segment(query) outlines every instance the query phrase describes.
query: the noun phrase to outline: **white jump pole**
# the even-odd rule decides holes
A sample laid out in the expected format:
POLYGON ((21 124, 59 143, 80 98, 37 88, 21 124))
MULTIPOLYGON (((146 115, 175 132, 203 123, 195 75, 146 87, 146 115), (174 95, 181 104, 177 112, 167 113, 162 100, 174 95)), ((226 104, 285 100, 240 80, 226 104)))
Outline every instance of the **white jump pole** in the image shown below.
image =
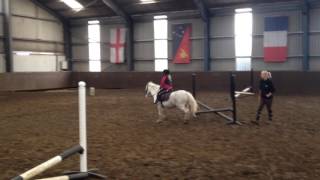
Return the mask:
POLYGON ((80 145, 84 150, 82 154, 80 156, 80 172, 86 172, 88 171, 87 164, 87 144, 86 119, 86 83, 82 81, 81 80, 78 84, 79 94, 79 129, 80 145))

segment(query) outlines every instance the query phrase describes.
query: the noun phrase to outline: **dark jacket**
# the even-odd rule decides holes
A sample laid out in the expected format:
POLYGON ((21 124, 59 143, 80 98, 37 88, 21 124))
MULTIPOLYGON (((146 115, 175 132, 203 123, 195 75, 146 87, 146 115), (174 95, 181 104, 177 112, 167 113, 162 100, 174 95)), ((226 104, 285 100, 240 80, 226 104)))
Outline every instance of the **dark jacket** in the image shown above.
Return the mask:
POLYGON ((265 80, 260 80, 259 88, 260 92, 260 96, 263 98, 270 99, 273 97, 273 94, 275 91, 275 89, 271 80, 269 79, 265 80), (265 96, 270 93, 271 91, 272 95, 269 97, 265 96))

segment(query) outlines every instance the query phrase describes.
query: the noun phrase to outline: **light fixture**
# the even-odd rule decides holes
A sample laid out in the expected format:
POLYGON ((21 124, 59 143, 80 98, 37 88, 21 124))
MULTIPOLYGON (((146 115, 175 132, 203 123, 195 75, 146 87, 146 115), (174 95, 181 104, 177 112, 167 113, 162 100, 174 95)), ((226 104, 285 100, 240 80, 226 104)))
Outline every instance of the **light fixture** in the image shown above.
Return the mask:
POLYGON ((148 4, 155 3, 158 1, 154 0, 140 0, 140 4, 148 4))
POLYGON ((237 13, 241 13, 252 12, 252 8, 241 8, 239 9, 235 9, 236 14, 237 13))
POLYGON ((84 8, 83 5, 82 5, 76 0, 60 0, 63 2, 68 6, 75 11, 79 11, 83 9, 84 8))
POLYGON ((163 19, 167 19, 167 15, 158 15, 153 17, 155 18, 153 19, 158 20, 163 19))

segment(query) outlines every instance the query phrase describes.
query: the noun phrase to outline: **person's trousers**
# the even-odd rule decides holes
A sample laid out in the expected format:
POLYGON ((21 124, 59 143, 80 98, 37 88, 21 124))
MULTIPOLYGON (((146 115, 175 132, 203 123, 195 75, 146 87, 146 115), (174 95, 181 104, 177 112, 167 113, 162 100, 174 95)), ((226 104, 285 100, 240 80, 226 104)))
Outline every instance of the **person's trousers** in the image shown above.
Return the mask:
POLYGON ((259 120, 260 118, 261 111, 262 111, 265 105, 267 107, 267 109, 269 120, 272 120, 272 106, 273 98, 265 98, 261 97, 259 106, 257 111, 256 120, 259 120))

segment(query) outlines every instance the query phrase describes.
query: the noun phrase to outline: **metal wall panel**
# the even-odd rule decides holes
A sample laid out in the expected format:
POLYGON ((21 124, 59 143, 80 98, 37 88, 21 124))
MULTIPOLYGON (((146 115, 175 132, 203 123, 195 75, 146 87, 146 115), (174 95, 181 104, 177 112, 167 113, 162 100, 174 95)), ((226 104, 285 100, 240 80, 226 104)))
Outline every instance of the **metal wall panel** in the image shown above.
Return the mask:
POLYGON ((37 16, 40 18, 54 20, 58 20, 56 18, 49 13, 42 9, 43 8, 37 7, 37 16))
POLYGON ((78 60, 88 60, 89 58, 88 45, 73 45, 72 49, 73 59, 78 60))
POLYGON ((135 61, 135 71, 144 72, 154 72, 154 61, 135 61))
POLYGON ((4 11, 3 10, 2 0, 0 0, 0 13, 4 11))
POLYGON ((64 53, 64 48, 63 44, 48 43, 38 42, 21 41, 15 40, 12 47, 16 51, 27 51, 44 52, 55 52, 64 53))
POLYGON ((320 56, 320 33, 318 34, 310 34, 310 40, 309 45, 310 49, 309 51, 311 56, 320 56))
POLYGON ((4 46, 3 39, 0 38, 0 54, 4 53, 4 46))
POLYGON ((134 39, 135 41, 152 40, 154 35, 153 36, 154 30, 153 21, 149 21, 151 22, 135 23, 134 24, 134 39))
POLYGON ((135 60, 139 60, 154 61, 154 45, 153 41, 149 41, 139 42, 135 41, 137 42, 134 42, 134 49, 135 53, 134 54, 134 58, 135 60))
POLYGON ((0 73, 6 72, 5 71, 5 63, 4 54, 0 54, 0 73))
POLYGON ((89 66, 88 61, 74 61, 73 64, 73 71, 78 72, 88 72, 89 70, 89 66))
POLYGON ((46 21, 38 21, 38 35, 37 37, 38 39, 49 40, 63 42, 63 27, 61 23, 50 22, 46 21))
POLYGON ((310 60, 310 70, 313 71, 319 71, 320 69, 320 57, 311 57, 310 60))
POLYGON ((15 37, 20 38, 37 39, 38 33, 38 20, 33 19, 29 19, 18 17, 12 17, 12 36, 15 37))
POLYGON ((310 47, 309 52, 311 57, 310 58, 310 70, 313 71, 319 71, 320 69, 320 19, 320 9, 311 9, 310 12, 310 25, 309 29, 311 33, 308 35, 310 36, 309 47, 310 47))
POLYGON ((310 12, 310 29, 311 33, 313 31, 320 31, 320 23, 319 19, 320 15, 320 9, 318 8, 316 9, 311 9, 310 12))
POLYGON ((39 20, 13 16, 12 19, 12 37, 23 38, 31 39, 38 40, 36 39, 47 40, 63 42, 63 29, 62 24, 53 22, 39 20))
POLYGON ((234 33, 234 17, 233 15, 230 15, 226 16, 215 16, 211 18, 210 22, 211 30, 210 28, 211 34, 210 45, 211 45, 210 49, 211 59, 211 71, 227 71, 234 70, 235 64, 234 58, 235 56, 234 33))
MULTIPOLYGON (((3 34, 3 22, 4 24, 3 19, 4 18, 3 15, 0 14, 0 26, 1 24, 0 29, 0 36, 4 35, 3 34)), ((1 2, 1 1, 0 0, 0 2, 1 2)))
POLYGON ((88 27, 86 26, 80 26, 78 27, 73 27, 71 28, 72 42, 73 44, 80 43, 86 43, 87 45, 88 41, 88 27))
POLYGON ((211 60, 211 65, 212 69, 210 70, 215 71, 231 71, 235 70, 235 63, 234 59, 213 59, 215 60, 211 60))
POLYGON ((139 62, 134 64, 139 64, 138 70, 150 71, 154 71, 154 67, 151 67, 147 65, 146 66, 140 65, 144 63, 148 64, 152 64, 154 60, 154 46, 153 37, 154 32, 153 21, 148 21, 150 22, 143 22, 135 23, 134 26, 134 60, 139 62), (144 68, 139 68, 142 67, 144 68))
POLYGON ((28 0, 10 0, 11 2, 11 13, 14 14, 22 15, 26 16, 37 17, 37 6, 30 1, 28 0))
POLYGON ((211 57, 215 59, 215 58, 219 59, 220 58, 234 58, 235 56, 235 51, 234 38, 219 38, 217 39, 211 39, 210 44, 211 42, 211 57))
POLYGON ((110 61, 105 62, 107 61, 103 61, 101 64, 101 71, 104 72, 123 72, 127 71, 127 65, 125 64, 115 64, 108 62, 110 61))
POLYGON ((234 35, 234 16, 216 16, 212 17, 210 21, 211 27, 211 31, 210 33, 212 37, 226 37, 224 36, 233 37, 234 35))
POLYGON ((277 71, 300 71, 301 69, 301 58, 288 58, 286 62, 284 63, 265 63, 263 59, 264 58, 253 58, 252 61, 252 68, 256 71, 266 70, 277 71))

